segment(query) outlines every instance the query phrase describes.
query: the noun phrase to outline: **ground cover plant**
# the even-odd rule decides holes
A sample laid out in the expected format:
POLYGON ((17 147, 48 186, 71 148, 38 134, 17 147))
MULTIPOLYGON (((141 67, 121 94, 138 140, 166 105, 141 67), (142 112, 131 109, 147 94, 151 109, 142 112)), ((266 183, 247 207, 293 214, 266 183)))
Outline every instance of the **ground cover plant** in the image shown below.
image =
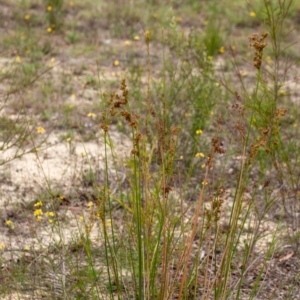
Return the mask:
POLYGON ((1 92, 0 139, 1 220, 0 259, 0 299, 299 299, 300 283, 299 228, 300 167, 299 158, 299 82, 297 33, 299 29, 300 3, 291 0, 235 1, 150 1, 142 0, 124 1, 2 0, 0 4, 0 88, 1 92))

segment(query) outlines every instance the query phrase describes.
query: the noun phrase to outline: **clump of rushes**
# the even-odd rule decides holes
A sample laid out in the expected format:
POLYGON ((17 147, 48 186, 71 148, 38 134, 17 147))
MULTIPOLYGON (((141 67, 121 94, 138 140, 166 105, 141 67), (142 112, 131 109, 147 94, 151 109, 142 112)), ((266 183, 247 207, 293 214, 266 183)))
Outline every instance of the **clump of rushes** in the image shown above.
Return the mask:
MULTIPOLYGON (((125 79, 123 79, 120 86, 121 94, 112 93, 108 99, 106 111, 102 115, 102 122, 101 127, 106 141, 109 137, 109 127, 112 122, 112 118, 118 117, 124 120, 131 130, 132 136, 132 147, 128 164, 129 170, 128 177, 131 187, 127 198, 127 202, 119 200, 130 215, 126 217, 132 221, 126 227, 131 240, 123 243, 129 243, 130 249, 130 257, 137 255, 137 260, 132 261, 132 276, 138 298, 142 299, 144 294, 155 295, 159 289, 162 300, 168 293, 169 285, 170 259, 169 254, 172 252, 169 233, 174 221, 174 208, 168 198, 174 184, 173 180, 174 164, 177 140, 179 129, 175 126, 168 127, 164 119, 158 117, 150 102, 148 102, 148 115, 144 119, 148 121, 140 125, 140 116, 130 111, 128 100, 129 94, 125 79), (148 127, 153 124, 157 137, 150 137, 149 133, 153 131, 148 127), (155 174, 150 171, 155 164, 159 171, 155 174), (162 244, 157 249, 153 248, 162 238, 162 244), (157 277, 160 277, 161 287, 157 287, 157 277), (162 265, 162 272, 158 273, 158 265, 162 265), (150 150, 147 142, 151 141, 150 150), (154 118, 150 123, 149 118, 154 118)), ((110 198, 109 181, 103 189, 102 196, 110 203, 110 198)), ((114 247, 114 238, 111 242, 106 233, 107 256, 110 257, 109 253, 114 247)), ((116 282, 119 290, 120 279, 115 269, 110 282, 116 282)), ((116 260, 114 266, 119 265, 116 260)), ((101 214, 103 219, 103 209, 101 214)))

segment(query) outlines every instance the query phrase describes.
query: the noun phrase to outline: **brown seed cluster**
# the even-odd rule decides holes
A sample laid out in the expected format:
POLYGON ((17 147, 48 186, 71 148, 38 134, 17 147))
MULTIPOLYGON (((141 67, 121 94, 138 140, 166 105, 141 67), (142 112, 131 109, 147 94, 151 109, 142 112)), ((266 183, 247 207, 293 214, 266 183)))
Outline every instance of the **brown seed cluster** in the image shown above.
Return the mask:
POLYGON ((251 48, 252 46, 255 50, 255 54, 253 64, 256 69, 260 70, 262 62, 263 50, 267 45, 268 44, 263 41, 268 37, 268 33, 265 33, 258 35, 256 32, 248 37, 250 46, 251 48))
MULTIPOLYGON (((108 126, 112 123, 111 118, 116 116, 118 113, 136 132, 138 123, 139 115, 133 113, 127 108, 129 93, 126 83, 125 79, 122 79, 120 89, 123 95, 119 95, 115 93, 111 93, 110 97, 107 102, 109 109, 109 113, 102 113, 102 121, 101 128, 106 134, 108 131, 108 126)), ((138 143, 142 135, 138 134, 135 138, 134 144, 134 148, 131 153, 137 155, 139 154, 138 147, 138 143)), ((106 96, 105 94, 102 96, 106 96)))
POLYGON ((209 209, 205 208, 206 223, 206 227, 208 228, 214 223, 219 221, 221 215, 222 209, 225 199, 225 190, 224 186, 220 186, 217 191, 216 195, 211 197, 211 208, 209 209))

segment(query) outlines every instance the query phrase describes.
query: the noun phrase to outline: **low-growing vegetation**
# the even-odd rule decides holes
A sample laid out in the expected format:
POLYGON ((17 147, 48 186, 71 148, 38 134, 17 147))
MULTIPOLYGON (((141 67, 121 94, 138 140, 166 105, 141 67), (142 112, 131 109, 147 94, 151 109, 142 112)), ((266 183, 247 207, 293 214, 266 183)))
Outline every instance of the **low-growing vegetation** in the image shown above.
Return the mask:
POLYGON ((0 102, 0 174, 1 186, 0 293, 2 299, 299 299, 300 284, 299 225, 300 194, 299 105, 298 38, 300 5, 297 0, 225 1, 168 0, 96 1, 32 0, 23 1, 0 1, 0 102))

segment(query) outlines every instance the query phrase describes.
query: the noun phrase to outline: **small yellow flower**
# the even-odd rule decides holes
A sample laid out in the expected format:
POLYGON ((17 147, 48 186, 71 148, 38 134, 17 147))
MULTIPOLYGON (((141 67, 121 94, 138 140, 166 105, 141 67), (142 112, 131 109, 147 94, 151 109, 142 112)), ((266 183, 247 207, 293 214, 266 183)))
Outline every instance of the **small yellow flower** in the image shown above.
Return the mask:
POLYGON ((42 219, 42 216, 37 216, 36 219, 39 223, 42 219))
POLYGON ((105 222, 106 227, 112 227, 112 223, 111 219, 106 219, 105 222))
POLYGON ((240 74, 242 77, 246 77, 248 74, 248 72, 246 71, 241 71, 240 74))
POLYGON ((71 96, 72 99, 76 99, 76 95, 73 93, 71 96))
POLYGON ((208 182, 207 181, 203 181, 202 184, 204 186, 208 184, 208 182))
POLYGON ((215 84, 216 87, 219 87, 220 85, 219 81, 218 83, 217 81, 215 84))
POLYGON ((27 13, 24 17, 25 20, 29 20, 30 19, 30 15, 28 14, 27 13))
POLYGON ((137 35, 135 35, 134 38, 135 41, 139 41, 140 39, 141 38, 137 35))
POLYGON ((225 49, 224 46, 220 47, 219 52, 219 53, 223 54, 225 51, 225 49))
POLYGON ((198 157, 196 158, 201 157, 202 157, 202 158, 206 156, 202 153, 200 152, 199 152, 197 153, 196 153, 195 157, 198 157))
POLYGON ((89 201, 87 205, 89 210, 91 210, 93 206, 93 202, 91 201, 89 201))
POLYGON ((200 129, 199 129, 197 130, 196 131, 196 135, 199 135, 203 133, 204 132, 200 129))
POLYGON ((157 19, 158 18, 158 14, 157 13, 153 13, 152 16, 153 18, 157 19))
POLYGON ((119 66, 119 64, 120 64, 118 60, 115 60, 113 64, 115 66, 119 66))
POLYGON ((47 11, 52 11, 52 6, 49 5, 47 8, 47 11))
POLYGON ((0 250, 4 250, 5 248, 5 244, 4 243, 0 243, 0 250))
POLYGON ((16 56, 15 60, 17 63, 21 63, 22 61, 20 56, 16 56))
POLYGON ((207 56, 207 58, 210 62, 211 61, 213 60, 213 56, 207 56))
POLYGON ((8 220, 5 221, 5 223, 9 228, 14 229, 14 225, 12 221, 8 219, 8 220))
POLYGON ((280 89, 278 92, 278 96, 283 96, 287 95, 287 93, 284 89, 280 89))
POLYGON ((182 160, 183 160, 184 157, 181 155, 179 159, 182 160))
POLYGON ((253 11, 252 10, 249 14, 250 16, 254 18, 255 16, 256 18, 256 13, 253 11))
POLYGON ((270 64, 272 63, 272 60, 270 56, 267 56, 266 59, 267 63, 270 64))
POLYGON ((31 248, 27 245, 25 245, 24 248, 25 251, 29 251, 30 249, 31 248))
POLYGON ((43 204, 42 201, 38 201, 38 202, 34 204, 34 207, 42 207, 43 204))
POLYGON ((38 148, 35 148, 35 151, 38 152, 40 151, 40 148, 36 147, 38 148))
POLYGON ((41 134, 45 132, 45 129, 43 127, 39 126, 37 128, 37 133, 41 134))
POLYGON ((68 142, 72 141, 71 140, 71 137, 69 137, 65 140, 68 142))
POLYGON ((54 222, 53 221, 54 214, 51 210, 50 212, 46 212, 45 214, 48 218, 48 220, 50 224, 54 222))
POLYGON ((235 51, 236 50, 236 46, 234 45, 232 45, 231 48, 231 50, 235 51))
POLYGON ((46 212, 45 215, 49 217, 54 217, 54 212, 50 211, 48 212, 46 212))
POLYGON ((37 217, 44 215, 43 214, 43 213, 42 209, 36 209, 34 212, 34 216, 37 217))
POLYGON ((83 216, 79 216, 79 220, 82 221, 84 220, 84 217, 83 216))
POLYGON ((97 114, 89 112, 87 116, 93 119, 97 116, 95 115, 97 114))
POLYGON ((123 43, 127 46, 131 45, 131 42, 128 40, 127 40, 123 43))
POLYGON ((47 30, 48 33, 51 33, 52 32, 52 28, 50 27, 48 27, 47 30))
POLYGON ((214 115, 214 111, 210 111, 210 115, 214 115))
POLYGON ((201 166, 202 169, 206 167, 205 163, 204 165, 203 163, 201 166))
POLYGON ((60 200, 64 200, 64 198, 61 194, 59 197, 60 200))

